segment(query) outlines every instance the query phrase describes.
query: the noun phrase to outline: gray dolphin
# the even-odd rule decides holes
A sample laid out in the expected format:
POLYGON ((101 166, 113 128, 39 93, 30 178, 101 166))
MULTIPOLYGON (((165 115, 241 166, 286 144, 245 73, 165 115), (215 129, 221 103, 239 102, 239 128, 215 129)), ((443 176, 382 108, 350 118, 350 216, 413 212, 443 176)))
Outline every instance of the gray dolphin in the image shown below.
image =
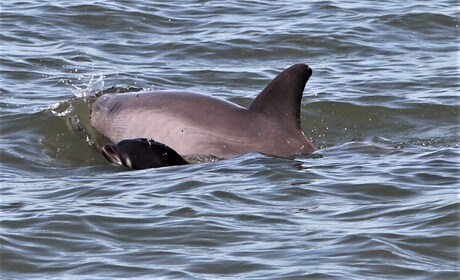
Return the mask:
MULTIPOLYGON (((220 158, 227 158, 251 152, 258 152, 274 156, 286 157, 311 153, 316 150, 315 146, 307 139, 302 130, 300 119, 300 108, 301 100, 306 83, 312 74, 311 68, 305 64, 296 64, 286 69, 268 84, 247 109, 233 103, 197 93, 173 91, 139 92, 116 94, 107 94, 99 97, 92 106, 91 123, 98 131, 115 143, 125 139, 142 138, 149 138, 169 146, 179 154, 187 158, 199 155, 209 155, 220 158)), ((135 152, 134 148, 131 153, 135 152)))

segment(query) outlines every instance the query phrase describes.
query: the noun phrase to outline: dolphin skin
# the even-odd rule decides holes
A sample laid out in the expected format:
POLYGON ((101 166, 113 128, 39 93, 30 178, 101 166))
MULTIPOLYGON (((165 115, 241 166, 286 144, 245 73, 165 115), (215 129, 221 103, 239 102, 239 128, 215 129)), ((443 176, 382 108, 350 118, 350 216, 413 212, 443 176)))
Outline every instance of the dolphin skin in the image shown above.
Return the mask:
POLYGON ((120 141, 115 145, 107 144, 102 149, 102 153, 106 159, 113 163, 114 163, 134 169, 142 169, 178 165, 184 165, 189 163, 175 151, 169 147, 161 143, 144 138, 138 138, 136 139, 129 139, 120 141))
MULTIPOLYGON (((301 129, 300 110, 301 100, 305 86, 313 71, 307 64, 295 64, 282 72, 272 80, 247 108, 242 107, 233 103, 197 93, 177 91, 150 91, 103 95, 92 105, 91 122, 96 129, 115 143, 125 140, 133 139, 129 153, 124 153, 122 157, 131 157, 135 158, 135 154, 145 152, 142 142, 135 142, 136 138, 148 138, 165 145, 185 158, 196 156, 211 156, 219 158, 227 158, 252 152, 258 152, 272 156, 287 157, 315 152, 316 148, 306 137, 301 129)), ((142 166, 150 166, 143 164, 136 164, 131 160, 131 165, 142 166)), ((114 162, 127 166, 120 160, 114 162)))

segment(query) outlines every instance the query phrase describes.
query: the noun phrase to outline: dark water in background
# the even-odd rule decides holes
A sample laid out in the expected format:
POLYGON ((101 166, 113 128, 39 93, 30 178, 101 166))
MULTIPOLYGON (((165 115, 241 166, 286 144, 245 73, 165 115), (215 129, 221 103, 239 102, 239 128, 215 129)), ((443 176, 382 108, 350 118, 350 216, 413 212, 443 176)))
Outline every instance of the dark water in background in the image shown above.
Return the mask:
POLYGON ((1 194, 1 277, 5 279, 111 279, 115 278, 258 279, 372 279, 379 278, 452 279, 459 276, 459 67, 459 1, 361 1, 357 4, 343 1, 111 1, 3 1, 1 5, 1 82, 1 194), (80 97, 112 86, 192 90, 247 105, 276 74, 290 64, 307 62, 315 71, 307 86, 302 104, 303 131, 320 147, 322 158, 305 156, 291 160, 251 154, 219 162, 152 170, 130 171, 108 164, 98 151, 97 140, 88 127, 87 106, 80 97))

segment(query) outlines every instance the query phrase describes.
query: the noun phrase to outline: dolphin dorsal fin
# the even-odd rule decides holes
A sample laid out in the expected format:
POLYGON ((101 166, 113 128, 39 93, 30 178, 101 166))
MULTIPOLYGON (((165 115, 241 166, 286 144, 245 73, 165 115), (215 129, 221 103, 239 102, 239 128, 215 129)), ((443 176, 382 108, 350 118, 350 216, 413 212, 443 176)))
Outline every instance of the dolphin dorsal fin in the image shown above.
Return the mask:
POLYGON ((260 113, 265 115, 272 119, 273 118, 286 124, 296 125, 296 127, 301 129, 300 116, 300 106, 303 93, 306 84, 309 78, 312 74, 311 68, 305 64, 296 64, 286 69, 282 72, 269 83, 250 105, 248 108, 249 111, 260 113))

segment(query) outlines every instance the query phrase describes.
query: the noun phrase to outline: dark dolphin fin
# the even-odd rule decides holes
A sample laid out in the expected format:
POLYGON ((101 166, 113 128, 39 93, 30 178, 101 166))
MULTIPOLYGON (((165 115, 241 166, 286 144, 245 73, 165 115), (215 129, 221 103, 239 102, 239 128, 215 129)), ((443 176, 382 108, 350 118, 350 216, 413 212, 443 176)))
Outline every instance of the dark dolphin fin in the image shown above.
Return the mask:
POLYGON ((312 74, 311 68, 305 64, 296 64, 286 69, 271 81, 249 106, 248 110, 266 115, 267 117, 282 121, 284 125, 295 125, 296 128, 301 129, 300 116, 300 106, 303 93, 306 84, 309 78, 312 74))
POLYGON ((117 164, 134 169, 141 169, 188 164, 188 162, 184 159, 175 151, 171 148, 159 142, 142 138, 138 138, 136 139, 127 139, 121 141, 115 145, 105 145, 102 149, 102 153, 105 158, 111 162, 117 164))

